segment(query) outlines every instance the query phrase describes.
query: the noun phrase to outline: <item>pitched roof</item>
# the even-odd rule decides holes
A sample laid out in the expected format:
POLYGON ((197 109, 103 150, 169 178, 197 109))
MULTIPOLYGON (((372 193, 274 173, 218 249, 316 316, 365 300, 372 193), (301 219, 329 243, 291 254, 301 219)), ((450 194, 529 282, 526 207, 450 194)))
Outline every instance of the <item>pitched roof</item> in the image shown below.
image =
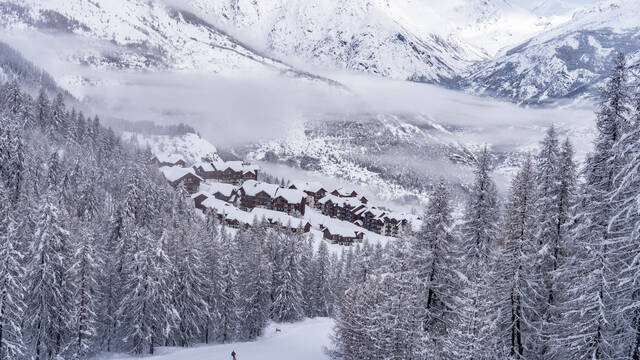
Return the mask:
POLYGON ((217 182, 207 182, 203 184, 202 183, 201 187, 208 190, 209 193, 214 194, 219 193, 227 197, 231 196, 234 192, 239 189, 235 186, 231 184, 217 182))
POLYGON ((203 171, 207 172, 211 172, 215 170, 212 164, 208 162, 200 162, 193 165, 194 168, 198 168, 201 167, 203 171))
POLYGON ((285 199, 288 203, 293 204, 300 204, 307 196, 302 190, 292 189, 278 188, 276 194, 275 198, 281 197, 285 199))
POLYGON ((248 224, 252 224, 253 217, 249 212, 243 211, 224 201, 211 197, 203 201, 201 205, 207 208, 213 210, 217 214, 222 215, 228 219, 236 220, 241 223, 248 224))
POLYGON ((190 174, 194 176, 202 181, 203 179, 198 176, 195 172, 193 168, 185 168, 178 166, 164 166, 159 169, 163 174, 168 181, 173 182, 179 180, 185 176, 190 174))
POLYGON ((329 194, 318 200, 318 204, 324 204, 330 201, 334 204, 341 207, 348 205, 352 207, 357 207, 362 205, 361 201, 357 198, 351 197, 342 198, 331 194, 329 194))
POLYGON ((295 181, 290 185, 293 186, 299 190, 311 192, 315 193, 323 189, 323 185, 317 182, 311 182, 295 181))
POLYGON ((271 222, 277 223, 283 226, 289 226, 293 228, 305 227, 308 221, 298 218, 294 217, 282 212, 271 210, 259 208, 255 208, 251 210, 251 215, 260 220, 265 219, 271 222))
POLYGON ((357 194, 359 193, 352 188, 342 187, 335 190, 333 191, 335 191, 342 196, 353 196, 351 195, 355 192, 357 194))
POLYGON ((275 198, 277 192, 280 188, 278 185, 270 184, 253 180, 246 180, 241 187, 245 194, 249 196, 256 196, 258 193, 263 192, 267 193, 270 197, 275 198))
POLYGON ((356 225, 343 221, 337 222, 328 222, 324 225, 325 229, 332 235, 338 235, 344 237, 355 238, 361 231, 356 225))
POLYGON ((178 154, 171 154, 162 152, 157 154, 156 153, 155 157, 159 162, 164 163, 169 163, 174 164, 181 160, 185 161, 183 156, 178 154))

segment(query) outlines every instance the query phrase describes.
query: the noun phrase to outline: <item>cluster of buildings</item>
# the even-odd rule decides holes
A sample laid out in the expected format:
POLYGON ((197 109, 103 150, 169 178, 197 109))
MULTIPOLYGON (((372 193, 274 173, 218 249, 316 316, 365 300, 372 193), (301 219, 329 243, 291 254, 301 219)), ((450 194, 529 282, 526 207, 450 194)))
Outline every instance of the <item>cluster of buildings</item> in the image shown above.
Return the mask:
POLYGON ((329 191, 318 182, 295 182, 286 187, 257 181, 259 167, 240 161, 202 161, 187 168, 185 160, 179 156, 159 154, 152 159, 158 166, 170 184, 175 187, 182 184, 194 201, 196 207, 203 211, 215 214, 230 227, 238 228, 251 226, 256 218, 264 219, 272 225, 298 232, 309 232, 312 224, 303 219, 307 208, 315 208, 332 221, 323 221, 318 225, 326 240, 336 243, 345 244, 361 241, 364 235, 364 229, 386 236, 396 236, 409 222, 409 218, 405 215, 368 205, 368 199, 353 189, 340 188, 329 191))

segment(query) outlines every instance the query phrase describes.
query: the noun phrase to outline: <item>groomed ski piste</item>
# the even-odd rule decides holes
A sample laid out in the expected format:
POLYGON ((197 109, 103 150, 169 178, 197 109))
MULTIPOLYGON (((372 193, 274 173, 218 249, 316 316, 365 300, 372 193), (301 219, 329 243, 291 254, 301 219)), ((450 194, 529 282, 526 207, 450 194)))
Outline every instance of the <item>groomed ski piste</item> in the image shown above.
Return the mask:
POLYGON ((231 359, 231 352, 236 351, 236 360, 329 360, 328 356, 324 353, 323 349, 331 344, 329 336, 334 325, 334 321, 329 318, 313 318, 294 323, 282 324, 270 323, 264 331, 264 335, 254 341, 236 343, 209 345, 198 345, 190 348, 170 347, 156 347, 156 354, 139 357, 131 355, 104 353, 96 356, 92 360, 131 360, 135 359, 172 360, 222 360, 231 359))

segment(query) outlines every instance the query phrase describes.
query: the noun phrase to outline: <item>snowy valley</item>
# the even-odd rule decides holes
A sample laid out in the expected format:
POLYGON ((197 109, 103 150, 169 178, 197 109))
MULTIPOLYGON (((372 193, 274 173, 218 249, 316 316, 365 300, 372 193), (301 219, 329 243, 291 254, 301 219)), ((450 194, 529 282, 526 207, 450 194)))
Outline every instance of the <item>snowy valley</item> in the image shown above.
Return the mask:
POLYGON ((0 360, 263 359, 360 360, 364 359, 499 360, 546 359, 640 359, 640 175, 640 1, 627 0, 0 0, 0 360))

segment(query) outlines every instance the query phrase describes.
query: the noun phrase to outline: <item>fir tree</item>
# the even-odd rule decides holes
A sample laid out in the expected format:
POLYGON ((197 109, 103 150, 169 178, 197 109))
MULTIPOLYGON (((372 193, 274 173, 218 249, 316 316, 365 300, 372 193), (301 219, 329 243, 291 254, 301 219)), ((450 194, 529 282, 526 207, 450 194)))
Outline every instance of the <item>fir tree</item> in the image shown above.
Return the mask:
POLYGON ((25 294, 24 281, 25 270, 22 263, 24 260, 18 243, 17 224, 13 217, 13 211, 10 207, 9 195, 0 182, 0 360, 16 359, 26 354, 23 336, 23 317, 25 313, 25 305, 24 300, 25 294))

